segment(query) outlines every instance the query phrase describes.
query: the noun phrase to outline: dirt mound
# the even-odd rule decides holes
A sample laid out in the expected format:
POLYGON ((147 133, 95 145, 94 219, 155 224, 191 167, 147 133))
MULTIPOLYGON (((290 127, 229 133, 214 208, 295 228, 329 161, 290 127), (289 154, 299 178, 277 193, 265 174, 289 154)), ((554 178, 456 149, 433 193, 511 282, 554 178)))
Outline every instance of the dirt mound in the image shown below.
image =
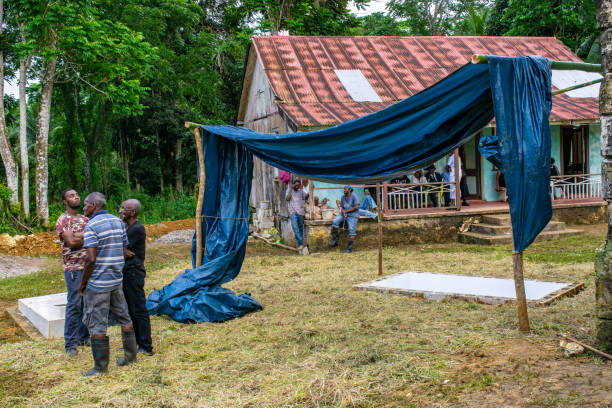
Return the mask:
MULTIPOLYGON (((55 231, 48 231, 28 235, 18 240, 12 246, 0 246, 0 253, 11 255, 27 256, 50 255, 60 255, 60 250, 59 239, 55 231)), ((167 221, 162 223, 145 225, 147 236, 151 241, 164 234, 177 230, 193 229, 195 224, 195 219, 185 219, 187 220, 167 221)))

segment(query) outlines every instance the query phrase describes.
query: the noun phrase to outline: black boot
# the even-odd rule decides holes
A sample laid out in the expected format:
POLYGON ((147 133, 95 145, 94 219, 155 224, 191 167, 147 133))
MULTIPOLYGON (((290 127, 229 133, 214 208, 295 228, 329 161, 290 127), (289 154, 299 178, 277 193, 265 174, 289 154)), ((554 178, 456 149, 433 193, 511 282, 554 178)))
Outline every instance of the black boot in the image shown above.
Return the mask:
POLYGON ((330 233, 330 237, 328 245, 331 247, 334 247, 338 245, 339 237, 339 229, 336 227, 332 226, 331 229, 330 233))
POLYGON ((124 353, 124 357, 117 358, 117 365, 122 366, 132 363, 136 361, 137 357, 138 348, 134 330, 126 331, 122 331, 122 340, 124 353))
POLYGON ((109 338, 105 337, 104 339, 91 338, 91 345, 92 353, 94 361, 94 368, 82 373, 83 376, 92 376, 100 374, 106 373, 107 371, 109 360, 109 338))
POLYGON ((344 251, 344 253, 350 253, 352 252, 353 242, 354 244, 354 239, 350 239, 350 237, 348 240, 347 247, 344 251))

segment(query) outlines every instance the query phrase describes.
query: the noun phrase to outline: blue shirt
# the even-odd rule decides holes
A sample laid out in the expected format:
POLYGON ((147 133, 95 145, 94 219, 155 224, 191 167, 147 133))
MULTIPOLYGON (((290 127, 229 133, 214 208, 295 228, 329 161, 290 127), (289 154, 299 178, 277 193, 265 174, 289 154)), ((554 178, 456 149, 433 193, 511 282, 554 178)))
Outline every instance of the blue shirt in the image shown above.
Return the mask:
POLYGON ((450 173, 445 171, 445 172, 442 173, 442 175, 444 182, 448 182, 451 181, 450 173))
POLYGON ((122 269, 124 265, 124 260, 123 247, 128 245, 126 230, 122 221, 117 217, 110 214, 104 209, 93 214, 85 227, 83 248, 93 247, 97 248, 97 255, 93 272, 88 282, 87 287, 96 292, 107 292, 121 287, 122 281, 122 269))
MULTIPOLYGON (((342 196, 341 201, 341 207, 345 210, 349 210, 355 207, 355 206, 359 206, 359 201, 357 197, 356 197, 352 192, 348 198, 344 195, 342 196)), ((359 218, 359 211, 357 210, 352 212, 347 213, 347 217, 359 218)))

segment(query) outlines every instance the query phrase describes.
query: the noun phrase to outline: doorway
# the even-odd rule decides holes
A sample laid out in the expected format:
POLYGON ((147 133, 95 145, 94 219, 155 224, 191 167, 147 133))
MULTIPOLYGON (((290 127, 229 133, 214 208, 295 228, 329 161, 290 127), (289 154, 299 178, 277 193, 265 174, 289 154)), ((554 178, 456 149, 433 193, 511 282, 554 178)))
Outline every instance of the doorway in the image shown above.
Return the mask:
POLYGON ((478 150, 478 145, 481 135, 480 133, 459 148, 459 154, 461 158, 461 162, 464 164, 466 181, 468 186, 469 194, 466 198, 473 200, 478 200, 482 199, 481 182, 481 156, 478 150))
POLYGON ((561 127, 561 144, 560 148, 561 162, 561 166, 560 170, 563 175, 568 175, 589 174, 589 162, 588 126, 570 127, 561 127))

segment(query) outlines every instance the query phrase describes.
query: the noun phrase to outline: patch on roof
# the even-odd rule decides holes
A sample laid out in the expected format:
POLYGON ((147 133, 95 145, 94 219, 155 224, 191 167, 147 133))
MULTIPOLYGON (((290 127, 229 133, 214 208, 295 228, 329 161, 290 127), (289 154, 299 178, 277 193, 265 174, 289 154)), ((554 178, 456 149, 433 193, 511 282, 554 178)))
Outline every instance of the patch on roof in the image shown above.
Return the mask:
MULTIPOLYGON (((551 79, 552 85, 559 89, 564 89, 579 84, 585 83, 597 79, 602 78, 601 74, 574 70, 552 70, 552 77, 551 79)), ((567 92, 566 95, 573 98, 597 98, 599 95, 600 84, 599 83, 567 92)))
POLYGON ((382 100, 360 70, 356 69, 351 69, 347 70, 334 70, 341 83, 355 102, 382 102, 382 100))

